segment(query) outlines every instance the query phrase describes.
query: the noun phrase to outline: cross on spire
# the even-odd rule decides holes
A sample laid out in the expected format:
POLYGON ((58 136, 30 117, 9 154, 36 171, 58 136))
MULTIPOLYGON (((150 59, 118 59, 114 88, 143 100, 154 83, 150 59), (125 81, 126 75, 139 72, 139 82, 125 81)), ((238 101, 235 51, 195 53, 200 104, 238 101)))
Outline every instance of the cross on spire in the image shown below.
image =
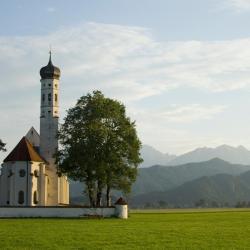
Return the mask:
POLYGON ((51 50, 51 46, 50 44, 49 56, 50 54, 49 59, 50 63, 51 61, 51 57, 52 51, 51 50))

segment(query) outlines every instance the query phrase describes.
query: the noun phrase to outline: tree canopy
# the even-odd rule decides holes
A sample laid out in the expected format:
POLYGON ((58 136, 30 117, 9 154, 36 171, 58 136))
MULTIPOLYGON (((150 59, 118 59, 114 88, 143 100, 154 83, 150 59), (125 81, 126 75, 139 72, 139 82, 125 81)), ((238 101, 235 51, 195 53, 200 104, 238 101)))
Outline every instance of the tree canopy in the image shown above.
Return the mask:
POLYGON ((130 120, 126 115, 125 106, 117 101, 106 97, 99 91, 95 91, 91 94, 88 94, 80 98, 75 106, 67 111, 66 117, 59 130, 58 137, 60 145, 57 155, 57 162, 59 167, 59 171, 67 175, 74 180, 84 182, 91 206, 100 206, 103 193, 105 189, 107 206, 111 206, 110 199, 110 193, 112 189, 120 190, 126 193, 130 192, 131 185, 136 179, 138 164, 142 161, 140 154, 141 143, 137 135, 135 123, 130 120))
POLYGON ((6 151, 5 145, 7 144, 3 143, 1 139, 0 138, 0 151, 6 151))

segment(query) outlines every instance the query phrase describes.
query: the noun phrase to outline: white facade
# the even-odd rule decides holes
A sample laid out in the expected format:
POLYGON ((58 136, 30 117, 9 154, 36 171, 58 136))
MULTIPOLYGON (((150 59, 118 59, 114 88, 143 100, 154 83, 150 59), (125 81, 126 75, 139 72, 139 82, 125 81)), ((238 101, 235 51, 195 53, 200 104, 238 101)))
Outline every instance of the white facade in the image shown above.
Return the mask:
POLYGON ((17 161, 19 162, 7 162, 3 164, 2 173, 0 179, 0 187, 1 193, 0 206, 42 206, 46 205, 46 198, 45 194, 46 184, 45 163, 40 162, 17 161))
POLYGON ((48 65, 42 68, 40 72, 41 78, 41 99, 40 122, 40 136, 33 127, 29 131, 26 135, 7 157, 2 165, 0 180, 0 206, 52 206, 65 205, 69 204, 69 184, 66 176, 58 176, 57 167, 55 163, 54 155, 58 147, 58 141, 56 137, 58 131, 59 109, 59 84, 60 70, 51 63, 51 55, 48 65))

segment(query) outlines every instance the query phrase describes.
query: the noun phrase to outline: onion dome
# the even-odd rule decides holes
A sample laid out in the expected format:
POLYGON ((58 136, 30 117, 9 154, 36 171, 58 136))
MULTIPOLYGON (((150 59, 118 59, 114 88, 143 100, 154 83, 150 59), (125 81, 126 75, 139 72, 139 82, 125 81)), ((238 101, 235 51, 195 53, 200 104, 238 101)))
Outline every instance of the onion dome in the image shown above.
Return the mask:
POLYGON ((51 57, 51 51, 50 54, 49 61, 47 65, 47 66, 41 68, 40 73, 41 79, 59 79, 60 77, 60 69, 52 64, 51 57))

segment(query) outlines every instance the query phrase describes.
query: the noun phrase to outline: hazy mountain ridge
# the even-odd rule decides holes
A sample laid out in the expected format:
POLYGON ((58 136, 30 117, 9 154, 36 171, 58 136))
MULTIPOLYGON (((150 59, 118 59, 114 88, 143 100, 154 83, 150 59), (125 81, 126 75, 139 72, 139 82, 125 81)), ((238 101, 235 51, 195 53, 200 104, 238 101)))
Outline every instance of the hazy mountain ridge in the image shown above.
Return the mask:
POLYGON ((184 164, 188 162, 201 162, 209 160, 213 158, 219 158, 234 164, 241 164, 250 165, 250 151, 244 147, 242 146, 234 147, 226 145, 223 145, 215 148, 211 148, 203 147, 205 148, 200 148, 177 157, 168 163, 171 165, 177 165, 184 164))
POLYGON ((148 145, 143 145, 142 149, 141 150, 141 155, 143 159, 144 160, 140 166, 141 167, 150 167, 154 165, 167 165, 170 161, 174 160, 177 156, 176 155, 172 155, 165 153, 165 154, 159 151, 148 145))
POLYGON ((202 162, 210 160, 214 158, 219 158, 225 161, 236 164, 250 165, 250 150, 249 150, 242 146, 234 147, 226 145, 222 145, 215 148, 211 148, 207 147, 199 148, 184 154, 177 156, 175 155, 165 154, 157 150, 152 147, 144 144, 141 150, 141 155, 144 161, 139 167, 149 167, 155 165, 170 165, 174 166, 188 163, 193 162, 202 162))

